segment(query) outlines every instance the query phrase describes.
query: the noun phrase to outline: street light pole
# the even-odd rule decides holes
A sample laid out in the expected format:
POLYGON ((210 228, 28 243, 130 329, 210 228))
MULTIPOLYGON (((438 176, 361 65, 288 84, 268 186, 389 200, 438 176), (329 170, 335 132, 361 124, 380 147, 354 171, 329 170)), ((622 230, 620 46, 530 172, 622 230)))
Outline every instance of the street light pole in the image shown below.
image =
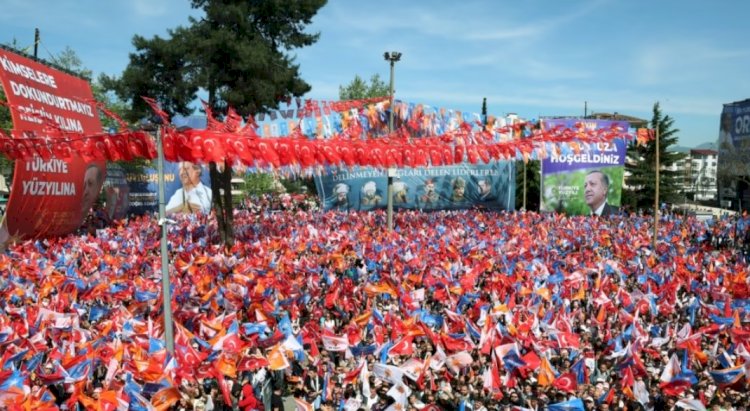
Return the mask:
MULTIPOLYGON (((390 101, 389 110, 389 134, 394 132, 394 71, 395 63, 399 61, 402 54, 399 52, 385 52, 384 55, 385 60, 390 62, 390 78, 389 97, 390 101)), ((389 168, 387 172, 387 229, 390 233, 393 229, 393 180, 396 175, 396 168, 389 168)))
POLYGON ((159 198, 159 223, 161 230, 161 246, 160 250, 161 258, 161 268, 163 300, 164 332, 167 350, 174 355, 174 344, 173 327, 171 303, 171 292, 169 274, 168 258, 167 235, 168 227, 165 212, 165 194, 164 171, 164 154, 163 149, 161 127, 156 129, 157 163, 159 198))

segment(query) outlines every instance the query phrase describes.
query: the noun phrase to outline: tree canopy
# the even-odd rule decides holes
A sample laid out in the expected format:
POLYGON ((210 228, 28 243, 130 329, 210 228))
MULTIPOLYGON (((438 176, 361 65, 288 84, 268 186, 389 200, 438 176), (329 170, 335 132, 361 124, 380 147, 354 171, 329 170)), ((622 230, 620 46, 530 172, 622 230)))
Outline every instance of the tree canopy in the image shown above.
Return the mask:
POLYGON ((348 84, 339 86, 339 100, 347 100, 364 99, 383 96, 388 96, 390 92, 389 85, 382 80, 378 74, 374 74, 370 78, 369 84, 358 75, 355 75, 354 79, 348 84))
MULTIPOLYGON (((634 209, 653 209, 655 196, 656 166, 656 140, 652 139, 645 145, 630 144, 627 155, 625 184, 622 203, 634 209)), ((659 194, 660 202, 679 202, 684 194, 680 193, 678 184, 679 172, 669 170, 670 166, 684 158, 684 154, 668 150, 670 146, 677 144, 679 129, 674 128, 674 119, 667 115, 663 115, 658 101, 653 107, 653 116, 648 126, 653 130, 659 130, 659 158, 660 162, 659 173, 659 194)))
MULTIPOLYGON (((200 91, 207 92, 209 109, 220 116, 231 106, 241 116, 253 115, 277 107, 280 102, 304 95, 312 87, 301 78, 292 50, 313 44, 320 35, 304 31, 326 0, 299 0, 292 2, 273 0, 248 1, 242 0, 191 0, 192 8, 203 10, 203 18, 189 18, 189 25, 169 30, 166 39, 156 36, 150 39, 135 35, 133 42, 136 51, 130 54, 130 62, 120 78, 101 76, 100 81, 107 90, 113 90, 121 98, 131 103, 131 109, 127 115, 130 120, 137 120, 151 115, 149 107, 141 100, 142 95, 154 98, 168 114, 191 114, 193 105, 200 91)), ((233 241, 231 189, 231 164, 218 164, 211 162, 210 167, 214 206, 222 239, 229 246, 233 241)))

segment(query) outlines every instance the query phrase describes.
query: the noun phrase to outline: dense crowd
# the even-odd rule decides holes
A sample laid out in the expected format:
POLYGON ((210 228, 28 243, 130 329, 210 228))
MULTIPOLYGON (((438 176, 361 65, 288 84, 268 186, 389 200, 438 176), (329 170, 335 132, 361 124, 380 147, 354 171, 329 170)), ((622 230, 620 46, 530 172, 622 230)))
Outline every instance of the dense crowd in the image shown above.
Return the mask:
POLYGON ((708 236, 736 236, 738 223, 745 227, 746 217, 703 223, 689 217, 663 216, 656 251, 651 248, 651 220, 636 215, 598 218, 524 212, 498 213, 477 211, 397 212, 394 232, 386 232, 384 212, 270 211, 250 208, 235 214, 236 243, 229 251, 216 244, 218 233, 211 217, 185 216, 169 227, 169 263, 175 343, 173 356, 164 344, 159 227, 154 216, 135 217, 86 234, 21 243, 0 255, 0 403, 9 409, 194 410, 236 409, 411 410, 597 410, 746 409, 750 402, 746 381, 750 378, 748 266, 736 248, 716 248, 708 236))

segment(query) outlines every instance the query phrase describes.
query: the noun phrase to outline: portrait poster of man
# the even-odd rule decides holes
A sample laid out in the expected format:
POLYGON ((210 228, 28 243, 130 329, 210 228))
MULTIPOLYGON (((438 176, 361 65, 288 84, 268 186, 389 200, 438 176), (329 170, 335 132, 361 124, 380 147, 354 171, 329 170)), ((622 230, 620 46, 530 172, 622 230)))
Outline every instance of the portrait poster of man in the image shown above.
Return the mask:
POLYGON ((165 207, 167 215, 178 213, 207 214, 210 212, 212 204, 212 192, 210 188, 202 183, 201 178, 203 174, 208 172, 199 164, 183 161, 178 164, 178 174, 181 185, 170 197, 165 207))
POLYGON ((365 183, 362 187, 361 192, 360 203, 363 208, 377 207, 382 203, 384 197, 381 192, 374 180, 370 180, 365 183))
MULTIPOLYGON (((624 175, 624 165, 627 147, 625 140, 618 139, 607 142, 592 143, 576 151, 564 145, 559 151, 552 153, 542 161, 542 192, 541 211, 554 211, 571 215, 589 215, 606 216, 618 213, 621 202, 622 186, 624 175)), ((544 127, 552 127, 559 124, 570 127, 585 127, 589 129, 619 127, 627 130, 628 123, 596 120, 560 119, 548 121, 544 127)))
MULTIPOLYGON (((165 162, 164 167, 165 197, 167 202, 165 206, 167 214, 184 213, 200 213, 205 214, 210 213, 212 205, 212 194, 208 169, 204 166, 187 162, 165 162)), ((153 164, 141 171, 125 173, 125 178, 128 184, 128 213, 137 215, 158 211, 158 174, 153 164)))

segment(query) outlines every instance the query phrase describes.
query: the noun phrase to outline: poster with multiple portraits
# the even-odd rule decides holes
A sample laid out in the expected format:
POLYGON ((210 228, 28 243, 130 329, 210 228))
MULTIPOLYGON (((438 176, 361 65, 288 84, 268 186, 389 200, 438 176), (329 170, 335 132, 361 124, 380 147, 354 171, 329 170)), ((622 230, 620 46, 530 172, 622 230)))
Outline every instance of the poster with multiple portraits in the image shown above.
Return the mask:
MULTIPOLYGON (((515 163, 510 161, 502 161, 485 165, 473 165, 469 164, 412 169, 408 168, 397 169, 393 184, 393 208, 428 210, 483 208, 495 210, 513 210, 515 205, 515 163)), ((349 170, 322 175, 316 178, 317 189, 325 209, 352 210, 360 211, 387 208, 388 171, 369 168, 354 168, 349 170)))

